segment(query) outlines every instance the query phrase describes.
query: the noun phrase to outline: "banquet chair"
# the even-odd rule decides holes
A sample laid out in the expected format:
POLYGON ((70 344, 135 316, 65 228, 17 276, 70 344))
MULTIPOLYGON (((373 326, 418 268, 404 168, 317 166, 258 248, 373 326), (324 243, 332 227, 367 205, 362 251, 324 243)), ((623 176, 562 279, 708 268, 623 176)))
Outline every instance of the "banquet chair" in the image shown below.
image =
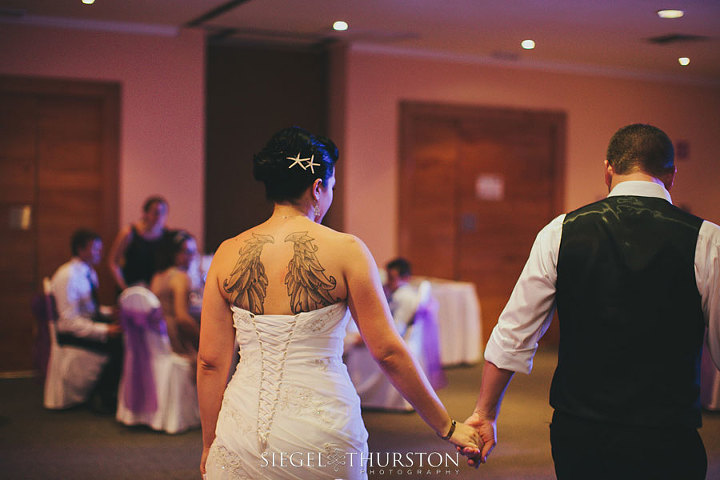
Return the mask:
POLYGON ((155 430, 171 433, 178 433, 200 425, 194 367, 192 360, 172 352, 166 326, 158 298, 146 287, 134 286, 124 290, 119 299, 119 313, 125 340, 124 366, 118 393, 118 406, 115 419, 126 425, 145 425, 155 430))
POLYGON ((38 377, 43 383, 46 377, 51 344, 49 328, 49 323, 54 320, 54 316, 56 312, 56 307, 54 303, 54 298, 43 291, 35 294, 31 300, 31 309, 35 322, 33 330, 33 339, 32 356, 33 368, 37 373, 38 377))
POLYGON ((53 296, 48 278, 43 278, 43 289, 45 305, 42 311, 46 316, 46 322, 50 342, 50 346, 44 385, 44 407, 48 409, 66 409, 86 402, 99 378, 104 366, 108 360, 107 354, 97 352, 69 345, 60 345, 57 341, 56 322, 58 317, 53 296))
MULTIPOLYGON (((700 399, 702 407, 708 410, 716 411, 720 411, 720 372, 713 362, 711 358, 707 347, 704 347, 701 359, 701 372, 700 399)), ((708 345, 706 340, 705 345, 708 345)))
MULTIPOLYGON (((437 317, 437 301, 432 297, 430 282, 424 281, 418 287, 418 305, 413 318, 405 330, 400 332, 412 355, 421 366, 434 389, 442 388, 446 383, 445 376, 440 363, 437 317)), ((394 411, 414 411, 413 407, 395 388, 374 360, 367 347, 364 344, 348 348, 346 358, 348 372, 361 400, 361 407, 394 411)), ((348 336, 353 337, 355 332, 350 332, 348 336)))

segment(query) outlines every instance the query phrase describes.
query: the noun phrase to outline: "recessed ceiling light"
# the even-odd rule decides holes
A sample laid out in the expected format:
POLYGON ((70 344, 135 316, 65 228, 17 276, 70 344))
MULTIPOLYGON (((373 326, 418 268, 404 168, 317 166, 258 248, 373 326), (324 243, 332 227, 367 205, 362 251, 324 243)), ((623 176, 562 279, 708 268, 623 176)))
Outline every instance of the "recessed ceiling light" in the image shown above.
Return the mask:
POLYGON ((658 10, 657 13, 658 16, 665 19, 671 19, 680 18, 684 16, 684 11, 680 10, 670 9, 664 9, 662 10, 658 10))
POLYGON ((90 5, 94 3, 96 1, 94 0, 82 0, 82 2, 83 4, 90 5))
POLYGON ((348 29, 348 24, 344 21, 335 21, 333 25, 333 29, 337 31, 344 31, 348 29))
POLYGON ((687 57, 679 57, 678 60, 679 64, 683 66, 687 66, 690 62, 690 59, 687 57))
POLYGON ((534 41, 530 39, 525 39, 527 40, 523 40, 521 43, 522 48, 527 49, 525 50, 530 50, 535 48, 535 43, 534 41))

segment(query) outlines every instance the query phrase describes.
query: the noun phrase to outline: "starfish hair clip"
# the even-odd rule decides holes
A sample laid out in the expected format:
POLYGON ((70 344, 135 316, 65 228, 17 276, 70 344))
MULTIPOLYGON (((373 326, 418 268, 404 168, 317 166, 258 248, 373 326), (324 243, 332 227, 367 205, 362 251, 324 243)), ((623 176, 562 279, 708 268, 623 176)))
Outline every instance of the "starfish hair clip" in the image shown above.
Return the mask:
POLYGON ((285 157, 292 162, 289 166, 289 169, 297 165, 304 170, 310 169, 314 175, 314 166, 320 166, 320 164, 314 162, 314 154, 309 158, 300 158, 300 152, 294 157, 285 157))

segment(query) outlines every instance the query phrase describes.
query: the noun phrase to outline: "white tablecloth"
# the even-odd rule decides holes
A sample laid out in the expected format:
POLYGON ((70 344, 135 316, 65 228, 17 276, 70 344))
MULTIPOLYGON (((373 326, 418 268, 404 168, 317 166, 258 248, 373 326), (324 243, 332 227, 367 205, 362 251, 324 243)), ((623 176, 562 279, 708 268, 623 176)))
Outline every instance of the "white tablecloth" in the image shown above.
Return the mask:
POLYGON ((471 364, 480 361, 482 353, 482 334, 481 311, 474 284, 469 282, 461 282, 425 277, 413 277, 413 283, 428 279, 431 283, 432 295, 437 299, 439 306, 438 316, 440 343, 440 357, 442 365, 471 364))

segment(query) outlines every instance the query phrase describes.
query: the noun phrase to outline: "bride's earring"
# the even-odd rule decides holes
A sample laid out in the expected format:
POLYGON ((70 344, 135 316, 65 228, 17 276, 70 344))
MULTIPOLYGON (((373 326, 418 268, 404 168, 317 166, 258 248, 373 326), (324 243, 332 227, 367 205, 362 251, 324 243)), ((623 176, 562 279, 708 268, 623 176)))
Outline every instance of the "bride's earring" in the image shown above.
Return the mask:
POLYGON ((313 214, 314 212, 315 221, 317 221, 319 219, 320 215, 320 211, 319 207, 317 203, 315 203, 313 207, 313 214))

